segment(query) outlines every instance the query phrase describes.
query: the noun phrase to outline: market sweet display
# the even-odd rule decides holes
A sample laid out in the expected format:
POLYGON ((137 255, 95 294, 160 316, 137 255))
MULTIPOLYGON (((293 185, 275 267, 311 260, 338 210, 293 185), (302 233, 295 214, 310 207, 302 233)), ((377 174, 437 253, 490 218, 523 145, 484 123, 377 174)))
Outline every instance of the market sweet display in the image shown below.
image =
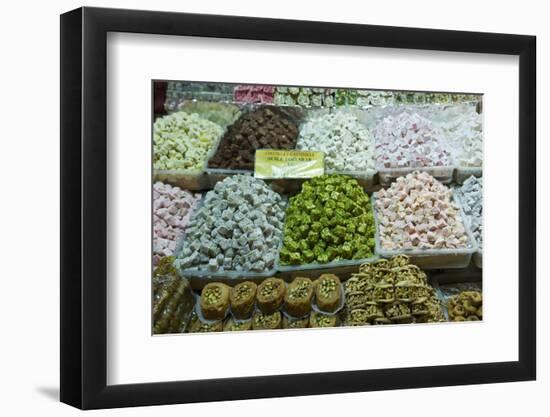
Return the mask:
POLYGON ((161 170, 180 170, 194 172, 202 170, 212 150, 218 142, 224 130, 218 125, 197 115, 181 111, 158 118, 154 123, 153 144, 153 168, 161 170))
POLYGON ((193 314, 190 319, 189 332, 230 331, 257 330, 272 330, 282 328, 335 327, 342 324, 338 314, 343 306, 343 289, 339 277, 333 274, 323 274, 314 280, 298 276, 288 283, 276 277, 265 278, 259 285, 249 281, 241 282, 230 288, 225 284, 218 282, 210 283, 204 287, 198 300, 200 314, 193 314))
POLYGON ((309 180, 304 183, 300 193, 291 198, 286 214, 284 229, 284 245, 280 253, 280 261, 282 265, 297 265, 315 263, 321 264, 341 260, 357 260, 371 258, 374 253, 375 240, 374 235, 375 231, 373 214, 369 197, 359 185, 355 179, 341 175, 323 175, 309 180))
POLYGON ((483 108, 480 95, 324 88, 182 82, 168 82, 164 113, 155 98, 155 119, 153 127, 153 201, 152 205, 153 245, 152 334, 297 330, 321 328, 482 320, 483 172, 483 108), (279 165, 311 162, 302 153, 285 152, 295 150, 321 151, 325 174, 307 178, 254 178, 256 149, 279 149, 294 157, 288 161, 271 152, 265 163, 276 160, 279 165))
POLYGON ((401 249, 459 248, 468 246, 468 236, 463 223, 459 206, 452 199, 452 191, 427 173, 416 171, 400 178, 388 188, 374 193, 381 247, 388 250, 401 249))
POLYGON ((177 243, 186 227, 192 212, 200 200, 200 195, 195 195, 189 192, 162 182, 155 182, 153 186, 153 265, 156 265, 164 257, 171 256, 176 248, 177 243))
POLYGON ((447 166, 452 164, 450 151, 446 145, 444 135, 427 119, 415 113, 404 111, 395 116, 389 115, 379 122, 373 129, 373 135, 375 139, 375 158, 379 168, 391 168, 447 166))
POLYGON ((358 273, 353 274, 350 279, 345 282, 345 307, 343 316, 346 325, 354 326, 372 324, 412 323, 419 322, 439 322, 445 320, 443 310, 434 288, 429 285, 426 273, 415 265, 409 263, 408 257, 401 255, 388 259, 382 259, 373 263, 361 265, 358 273))
POLYGON ((461 203, 462 208, 467 218, 470 229, 480 248, 482 247, 483 229, 483 179, 471 176, 459 187, 455 189, 457 196, 461 203))
POLYGON ((279 106, 288 106, 321 107, 329 108, 347 105, 370 106, 416 104, 446 104, 479 102, 480 95, 470 94, 389 91, 340 88, 284 86, 250 85, 223 83, 210 83, 175 81, 167 81, 165 107, 166 111, 175 111, 182 101, 196 100, 218 102, 234 102, 273 103, 279 106))
POLYGON ((196 309, 188 309, 186 332, 196 332, 294 329, 346 326, 359 326, 387 324, 437 323, 445 321, 445 307, 449 313, 450 320, 482 320, 481 293, 477 291, 464 291, 449 297, 445 304, 438 298, 436 290, 429 284, 427 274, 417 266, 410 263, 407 256, 399 255, 389 259, 383 259, 359 266, 347 281, 342 283, 339 277, 333 274, 323 274, 312 279, 297 276, 289 284, 276 278, 267 278, 258 285, 249 282, 238 284, 232 288, 216 281, 203 288, 201 295, 196 302, 200 304, 200 314, 196 314, 196 309), (236 317, 234 300, 236 294, 243 294, 247 307, 247 314, 236 317), (205 318, 205 311, 208 304, 216 312, 205 318))
POLYGON ((248 271, 261 272, 274 269, 282 236, 285 202, 281 196, 273 191, 262 181, 246 175, 235 175, 217 183, 213 190, 206 193, 201 206, 196 210, 187 227, 182 249, 174 263, 177 269, 182 272, 190 268, 214 272, 231 271, 248 271))
POLYGON ((273 107, 261 107, 261 108, 242 115, 234 124, 230 126, 221 141, 216 153, 210 160, 208 164, 209 168, 216 168, 249 170, 253 168, 255 151, 260 148, 271 149, 294 149, 299 130, 294 123, 273 107))
POLYGON ((341 112, 336 112, 311 119, 301 127, 296 149, 322 151, 325 155, 325 165, 327 169, 338 171, 359 171, 363 173, 373 174, 375 170, 374 153, 374 142, 372 136, 366 127, 360 123, 354 115, 341 112))

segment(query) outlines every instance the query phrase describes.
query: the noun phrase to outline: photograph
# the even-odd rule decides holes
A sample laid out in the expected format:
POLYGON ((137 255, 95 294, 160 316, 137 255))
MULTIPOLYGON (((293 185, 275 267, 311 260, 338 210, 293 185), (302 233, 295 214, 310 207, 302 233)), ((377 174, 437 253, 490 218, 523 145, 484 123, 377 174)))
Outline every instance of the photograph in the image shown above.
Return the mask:
POLYGON ((295 86, 152 80, 152 335, 169 334, 304 329, 483 321, 482 261, 483 247, 483 93, 373 90, 316 86, 295 86))
MULTIPOLYGON (((316 19, 308 14, 293 19, 267 16, 82 7, 62 13, 60 21, 60 208, 60 401, 81 409, 94 409, 370 392, 373 398, 383 391, 451 387, 533 381, 537 378, 537 231, 536 36, 512 29, 494 32, 406 21, 400 25, 316 19)), ((387 404, 371 409, 383 413, 387 404)))

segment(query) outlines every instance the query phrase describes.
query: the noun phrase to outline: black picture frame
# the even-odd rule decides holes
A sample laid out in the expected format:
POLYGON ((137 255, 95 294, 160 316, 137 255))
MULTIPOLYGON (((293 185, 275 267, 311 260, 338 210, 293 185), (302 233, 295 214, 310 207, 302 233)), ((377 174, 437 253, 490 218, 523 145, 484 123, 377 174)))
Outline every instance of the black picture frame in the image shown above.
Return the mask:
POLYGON ((532 36, 289 20, 96 8, 84 7, 61 15, 61 310, 61 401, 82 409, 89 409, 321 394, 534 380, 536 376, 536 70, 536 38, 532 36), (106 382, 107 366, 106 260, 107 254, 107 187, 106 38, 108 32, 121 32, 295 42, 514 55, 519 56, 519 294, 519 361, 508 362, 353 371, 138 384, 109 386, 106 382))

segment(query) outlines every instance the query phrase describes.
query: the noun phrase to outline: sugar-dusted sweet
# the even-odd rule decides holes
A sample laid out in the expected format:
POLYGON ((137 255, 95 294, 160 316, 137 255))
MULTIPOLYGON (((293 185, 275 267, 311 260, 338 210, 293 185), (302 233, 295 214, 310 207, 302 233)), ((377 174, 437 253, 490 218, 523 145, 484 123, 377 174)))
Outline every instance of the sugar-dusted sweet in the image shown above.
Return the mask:
POLYGON ((442 248, 459 248, 466 247, 469 243, 468 238, 459 207, 452 199, 452 191, 447 187, 439 182, 428 173, 415 171, 403 177, 399 177, 389 188, 381 190, 375 193, 377 215, 379 226, 380 244, 383 249, 419 249, 442 248))

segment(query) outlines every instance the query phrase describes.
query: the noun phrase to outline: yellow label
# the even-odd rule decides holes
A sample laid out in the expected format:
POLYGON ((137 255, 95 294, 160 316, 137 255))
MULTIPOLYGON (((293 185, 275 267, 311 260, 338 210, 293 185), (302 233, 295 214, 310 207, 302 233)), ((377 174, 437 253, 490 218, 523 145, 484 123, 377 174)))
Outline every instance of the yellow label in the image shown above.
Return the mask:
POLYGON ((262 179, 295 178, 309 178, 324 174, 324 153, 315 151, 281 150, 260 149, 255 152, 255 177, 262 179))

